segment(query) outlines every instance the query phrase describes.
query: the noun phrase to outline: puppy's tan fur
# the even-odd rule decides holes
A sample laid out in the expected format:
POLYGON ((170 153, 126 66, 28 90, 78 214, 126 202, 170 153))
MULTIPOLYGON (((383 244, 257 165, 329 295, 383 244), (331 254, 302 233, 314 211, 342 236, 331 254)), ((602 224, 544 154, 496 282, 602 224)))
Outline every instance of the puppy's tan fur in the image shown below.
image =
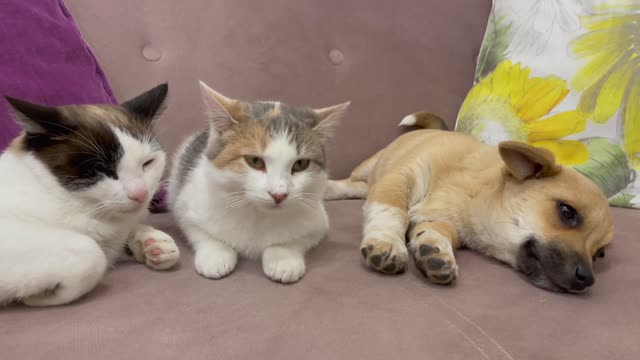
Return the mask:
POLYGON ((456 279, 458 271, 453 251, 460 246, 465 246, 505 262, 525 273, 534 284, 552 290, 582 291, 583 287, 575 284, 577 267, 581 266, 579 282, 590 282, 583 277, 592 275, 592 258, 613 238, 613 223, 607 200, 595 184, 572 169, 556 164, 552 154, 546 150, 515 142, 505 142, 496 147, 486 145, 465 134, 435 130, 418 130, 403 135, 356 168, 349 179, 331 182, 326 199, 366 198, 364 234, 361 250, 368 266, 384 273, 397 273, 405 270, 410 252, 418 268, 435 283, 448 284, 456 279), (568 204, 576 210, 580 221, 575 227, 567 225, 559 211, 559 204, 568 204), (408 251, 404 239, 408 238, 408 251))

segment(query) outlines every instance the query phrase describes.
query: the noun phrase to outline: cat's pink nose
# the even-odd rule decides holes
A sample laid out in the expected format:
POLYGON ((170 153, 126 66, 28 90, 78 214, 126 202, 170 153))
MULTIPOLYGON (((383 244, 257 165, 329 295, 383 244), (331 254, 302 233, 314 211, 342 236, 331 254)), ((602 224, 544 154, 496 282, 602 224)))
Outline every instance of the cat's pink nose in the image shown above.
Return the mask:
POLYGON ((276 204, 279 204, 283 202, 288 196, 288 194, 286 193, 269 193, 270 195, 273 199, 276 204))
POLYGON ((145 183, 142 179, 134 178, 132 179, 127 179, 123 180, 123 186, 126 193, 129 199, 137 202, 141 203, 147 199, 148 193, 148 189, 145 183))
POLYGON ((137 202, 142 202, 147 198, 148 194, 148 190, 145 188, 138 188, 128 192, 128 198, 137 202))

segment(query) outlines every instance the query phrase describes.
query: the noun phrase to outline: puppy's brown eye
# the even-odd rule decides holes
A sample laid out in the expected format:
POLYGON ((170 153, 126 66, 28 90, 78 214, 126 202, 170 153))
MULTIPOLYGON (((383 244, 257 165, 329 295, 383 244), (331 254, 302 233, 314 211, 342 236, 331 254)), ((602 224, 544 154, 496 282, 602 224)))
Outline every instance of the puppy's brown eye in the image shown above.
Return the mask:
POLYGON ((292 171, 293 173, 303 171, 307 169, 309 167, 310 161, 309 159, 297 159, 299 160, 295 161, 292 167, 292 171))
POLYGON ((257 156, 245 156, 244 158, 248 165, 253 168, 261 171, 265 170, 266 166, 263 159, 257 156))
POLYGON ((557 206, 558 215, 563 223, 568 226, 573 228, 578 226, 580 222, 580 217, 575 209, 571 206, 563 202, 559 202, 557 206))

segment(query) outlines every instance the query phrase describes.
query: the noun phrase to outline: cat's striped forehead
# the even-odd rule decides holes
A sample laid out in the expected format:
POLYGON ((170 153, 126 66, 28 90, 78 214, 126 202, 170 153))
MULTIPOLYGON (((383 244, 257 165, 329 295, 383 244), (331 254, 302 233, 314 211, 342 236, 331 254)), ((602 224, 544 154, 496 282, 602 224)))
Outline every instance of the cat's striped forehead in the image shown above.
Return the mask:
POLYGON ((283 130, 292 129, 302 130, 306 129, 310 129, 317 125, 320 120, 319 116, 311 109, 303 107, 297 107, 278 102, 255 101, 257 102, 239 102, 237 106, 229 108, 230 114, 234 119, 240 123, 251 121, 257 121, 268 127, 269 131, 273 133, 279 133, 283 130))
POLYGON ((275 140, 281 141, 284 137, 295 148, 299 157, 310 159, 323 166, 325 162, 325 150, 323 144, 322 134, 313 129, 320 121, 317 114, 311 109, 292 106, 278 102, 243 102, 230 109, 230 114, 237 122, 233 129, 223 135, 224 150, 216 161, 217 165, 221 165, 233 157, 237 158, 238 154, 262 155, 275 140))

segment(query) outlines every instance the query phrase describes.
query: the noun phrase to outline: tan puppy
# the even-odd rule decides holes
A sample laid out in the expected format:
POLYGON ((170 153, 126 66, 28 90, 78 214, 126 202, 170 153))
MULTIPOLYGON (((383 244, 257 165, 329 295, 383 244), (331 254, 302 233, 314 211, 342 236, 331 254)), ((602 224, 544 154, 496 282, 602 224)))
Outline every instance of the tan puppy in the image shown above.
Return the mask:
MULTIPOLYGON (((326 199, 366 198, 364 233, 361 251, 368 266, 383 273, 394 274, 405 270, 411 253, 418 269, 434 283, 449 284, 457 278, 458 269, 454 255, 454 249, 465 246, 507 263, 523 273, 535 285, 549 290, 578 292, 586 289, 595 282, 591 264, 596 257, 604 255, 603 247, 611 242, 613 235, 613 221, 607 200, 595 184, 574 170, 557 164, 549 151, 517 142, 503 142, 497 147, 486 145, 465 134, 435 130, 419 130, 403 135, 355 169, 349 179, 331 182, 326 199)), ((445 128, 442 119, 421 112, 402 124, 445 128)))

